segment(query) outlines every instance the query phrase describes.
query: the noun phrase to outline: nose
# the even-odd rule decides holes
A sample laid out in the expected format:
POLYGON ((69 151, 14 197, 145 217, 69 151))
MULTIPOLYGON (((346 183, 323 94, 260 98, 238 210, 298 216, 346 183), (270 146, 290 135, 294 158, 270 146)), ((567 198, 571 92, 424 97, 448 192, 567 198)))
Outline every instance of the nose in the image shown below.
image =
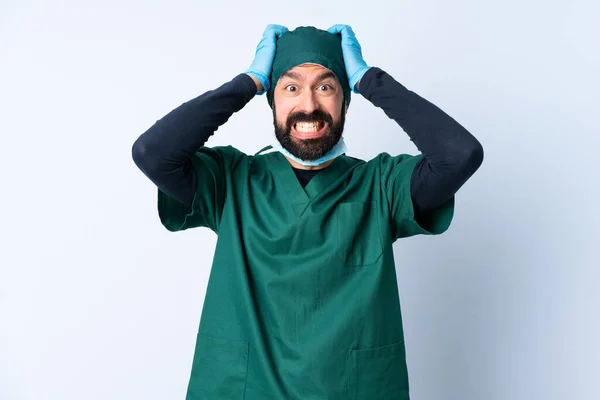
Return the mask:
POLYGON ((312 113, 319 108, 319 104, 316 96, 313 91, 307 90, 302 93, 300 102, 299 106, 302 111, 308 114, 312 113))

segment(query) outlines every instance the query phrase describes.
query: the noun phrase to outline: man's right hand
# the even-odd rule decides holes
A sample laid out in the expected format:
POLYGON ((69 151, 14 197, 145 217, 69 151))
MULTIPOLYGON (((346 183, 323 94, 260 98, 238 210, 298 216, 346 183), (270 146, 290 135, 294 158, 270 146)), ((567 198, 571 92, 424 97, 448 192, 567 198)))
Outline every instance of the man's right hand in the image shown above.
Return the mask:
POLYGON ((261 40, 257 46, 254 59, 252 63, 245 73, 251 76, 257 84, 258 95, 264 94, 270 87, 270 78, 274 56, 276 51, 276 42, 279 37, 289 29, 284 26, 271 24, 266 27, 261 40))

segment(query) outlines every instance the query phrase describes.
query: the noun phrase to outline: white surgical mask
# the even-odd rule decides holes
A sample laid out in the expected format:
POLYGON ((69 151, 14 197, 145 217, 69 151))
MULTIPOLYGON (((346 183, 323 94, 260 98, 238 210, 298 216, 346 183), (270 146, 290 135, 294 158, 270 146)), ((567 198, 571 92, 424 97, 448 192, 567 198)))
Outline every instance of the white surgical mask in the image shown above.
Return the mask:
POLYGON ((313 161, 308 161, 302 160, 291 154, 290 152, 283 148, 281 144, 274 134, 273 136, 272 147, 299 164, 306 166, 316 166, 320 165, 337 157, 347 152, 348 151, 342 137, 338 142, 329 152, 318 159, 313 161))

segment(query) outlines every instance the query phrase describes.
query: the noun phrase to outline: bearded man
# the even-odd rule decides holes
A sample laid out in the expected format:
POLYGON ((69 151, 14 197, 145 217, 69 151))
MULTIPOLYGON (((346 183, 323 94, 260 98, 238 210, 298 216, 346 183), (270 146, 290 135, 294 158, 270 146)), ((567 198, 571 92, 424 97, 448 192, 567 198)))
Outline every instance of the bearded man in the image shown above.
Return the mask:
POLYGON ((175 108, 141 135, 132 148, 134 162, 158 188, 158 214, 163 227, 173 232, 204 226, 219 235, 197 335, 187 399, 305 400, 310 399, 409 400, 409 383, 403 329, 392 244, 398 239, 416 235, 439 235, 448 229, 453 218, 456 192, 478 169, 483 159, 482 146, 469 132, 439 108, 403 86, 381 68, 367 65, 356 37, 349 25, 335 25, 326 30, 303 26, 291 31, 279 24, 266 27, 250 67, 230 81, 175 108), (398 124, 421 151, 419 155, 381 153, 368 162, 348 155, 343 136, 344 125, 352 94, 360 94, 398 124), (265 95, 273 112, 274 132, 272 144, 250 156, 231 146, 204 146, 211 135, 256 96, 265 95))

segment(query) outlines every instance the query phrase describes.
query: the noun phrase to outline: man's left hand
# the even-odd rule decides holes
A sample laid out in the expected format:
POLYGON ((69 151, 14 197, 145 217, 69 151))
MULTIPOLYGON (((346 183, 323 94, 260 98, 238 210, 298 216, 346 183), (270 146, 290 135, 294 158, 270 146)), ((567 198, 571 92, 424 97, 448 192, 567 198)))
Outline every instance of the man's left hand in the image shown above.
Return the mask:
POLYGON ((361 47, 352 29, 349 25, 337 24, 330 27, 327 31, 333 34, 341 34, 342 39, 341 44, 345 67, 351 90, 355 93, 358 93, 357 84, 363 76, 370 68, 363 59, 361 47))

